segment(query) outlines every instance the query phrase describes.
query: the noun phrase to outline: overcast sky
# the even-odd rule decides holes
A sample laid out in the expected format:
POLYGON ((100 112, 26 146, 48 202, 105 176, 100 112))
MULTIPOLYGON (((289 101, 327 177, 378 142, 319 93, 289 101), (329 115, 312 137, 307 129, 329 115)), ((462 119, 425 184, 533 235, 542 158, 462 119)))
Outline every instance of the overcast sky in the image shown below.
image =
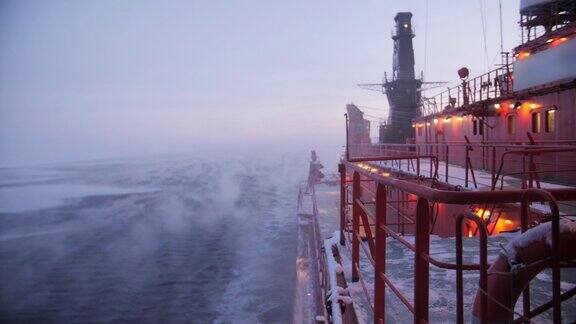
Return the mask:
MULTIPOLYGON (((391 28, 396 11, 411 11, 416 32, 415 44, 417 71, 423 70, 426 17, 426 0, 317 1, 303 0, 279 1, 111 1, 16 1, 1 0, 0 5, 0 166, 160 153, 193 152, 208 148, 220 150, 272 147, 276 148, 338 146, 344 142, 344 106, 350 102, 374 108, 387 108, 386 99, 383 95, 356 88, 356 83, 380 82, 384 72, 391 70, 392 54, 391 28)), ((430 0, 426 78, 430 81, 456 81, 457 68, 468 66, 474 76, 497 62, 499 48, 498 1, 430 0), (486 12, 488 66, 484 49, 481 8, 486 12)), ((503 0, 504 46, 508 50, 518 43, 518 1, 503 0)), ((385 111, 365 110, 372 115, 384 115, 385 111)))

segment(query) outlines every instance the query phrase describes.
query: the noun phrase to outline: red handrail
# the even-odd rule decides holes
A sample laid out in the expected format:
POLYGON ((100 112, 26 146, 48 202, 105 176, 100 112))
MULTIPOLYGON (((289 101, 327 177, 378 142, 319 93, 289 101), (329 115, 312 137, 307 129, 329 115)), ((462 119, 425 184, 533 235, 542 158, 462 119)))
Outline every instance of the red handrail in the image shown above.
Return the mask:
MULTIPOLYGON (((485 224, 479 217, 468 214, 460 214, 456 220, 456 264, 442 262, 431 257, 429 251, 430 219, 430 202, 448 204, 522 203, 522 221, 527 224, 527 202, 533 200, 545 200, 550 202, 553 215, 558 215, 557 201, 576 200, 576 188, 487 191, 481 192, 447 190, 429 187, 418 181, 402 179, 382 174, 381 170, 376 167, 349 161, 341 161, 341 185, 346 186, 346 173, 352 173, 352 229, 351 233, 352 249, 352 273, 353 281, 361 281, 368 299, 370 299, 359 271, 360 263, 359 249, 360 245, 374 267, 375 274, 374 293, 374 323, 385 322, 385 287, 389 288, 414 315, 415 324, 428 320, 428 296, 429 265, 457 271, 457 319, 460 324, 463 320, 462 287, 462 270, 480 270, 480 290, 487 293, 487 238, 488 234, 485 224), (415 253, 415 274, 414 303, 410 302, 386 275, 386 239, 388 235, 415 253), (416 196, 417 203, 415 220, 415 244, 411 243, 389 228, 386 220, 388 203, 413 199, 395 199, 388 202, 387 193, 391 188, 416 196), (480 264, 462 264, 462 227, 464 219, 475 223, 480 233, 480 264), (361 194, 362 188, 361 183, 365 178, 376 184, 375 201, 364 202, 361 194), (362 244, 360 238, 360 222, 361 218, 368 241, 369 250, 362 244), (376 211, 374 215, 365 205, 375 203, 376 211), (375 220, 374 234, 370 223, 370 219, 375 220)), ((559 288, 554 288, 552 306, 555 313, 560 309, 559 303, 573 292, 560 294, 559 288)), ((561 265, 557 253, 552 262, 554 286, 559 285, 559 278, 556 274, 561 265)), ((481 300, 481 321, 485 323, 486 315, 487 295, 483 294, 481 300)), ((553 249, 557 249, 559 241, 557 235, 559 224, 552 226, 553 232, 553 249)), ((341 224, 347 225, 346 214, 346 202, 341 202, 341 224)), ((542 311, 540 307, 531 311, 528 304, 526 317, 542 311)), ((341 228, 341 237, 345 237, 345 228, 341 228)), ((344 188, 341 192, 341 197, 346 197, 344 188)), ((557 216, 552 221, 558 223, 557 216)), ((530 153, 539 152, 530 149, 530 153)))

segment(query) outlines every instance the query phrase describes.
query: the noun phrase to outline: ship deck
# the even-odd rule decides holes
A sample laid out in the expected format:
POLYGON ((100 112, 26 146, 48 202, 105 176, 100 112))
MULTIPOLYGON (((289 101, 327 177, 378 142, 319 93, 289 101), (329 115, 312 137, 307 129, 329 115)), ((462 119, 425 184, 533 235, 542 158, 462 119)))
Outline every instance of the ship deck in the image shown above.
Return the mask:
MULTIPOLYGON (((469 180, 466 182, 466 168, 461 166, 440 161, 438 163, 438 180, 455 187, 458 186, 464 190, 477 191, 490 191, 492 186, 492 173, 481 169, 473 169, 475 180, 475 185, 469 172, 469 180)), ((397 161, 379 161, 374 163, 387 170, 394 171, 399 171, 416 176, 417 174, 413 164, 405 163, 403 164, 393 163, 397 161)), ((521 188, 522 179, 513 176, 509 176, 498 182, 497 189, 501 190, 521 188)), ((560 215, 576 215, 576 202, 559 202, 560 215)), ((540 188, 547 189, 563 189, 574 188, 572 186, 546 181, 539 181, 540 188)), ((420 162, 420 174, 432 174, 433 168, 430 159, 422 158, 420 162)), ((549 213, 550 209, 549 205, 541 203, 533 203, 530 207, 543 213, 549 213)))
MULTIPOLYGON (((327 252, 333 246, 337 246, 342 260, 342 266, 357 317, 360 323, 373 323, 374 283, 374 269, 369 259, 367 242, 363 240, 360 250, 360 281, 353 282, 351 276, 351 246, 341 246, 338 239, 339 231, 339 187, 319 183, 316 187, 316 194, 319 229, 327 252)), ((454 322, 456 311, 456 276, 454 271, 430 267, 430 305, 429 314, 431 322, 454 322)), ((406 248, 398 241, 389 237, 387 241, 386 263, 386 273, 397 288, 413 303, 414 253, 406 248)), ((456 255, 454 238, 442 238, 435 235, 430 235, 430 255, 440 261, 455 263, 456 255)), ((392 322, 412 322, 412 313, 408 312, 400 300, 392 292, 386 292, 386 320, 392 322)), ((534 304, 552 299, 551 281, 551 272, 549 268, 537 276, 531 284, 532 298, 534 304)), ((465 322, 471 322, 471 311, 478 285, 479 275, 477 271, 465 271, 464 276, 464 294, 465 322)), ((502 250, 501 246, 506 244, 521 233, 517 232, 490 236, 488 243, 488 261, 492 262, 502 250)), ((463 258, 465 263, 478 262, 479 246, 478 237, 464 238, 464 253, 463 258)), ((561 287, 563 291, 576 287, 576 269, 563 269, 561 287)), ((568 300, 562 309, 564 318, 576 318, 576 299, 568 300)), ((551 310, 538 318, 547 321, 551 321, 551 310)), ((522 313, 522 301, 516 304, 515 312, 522 313)), ((414 244, 414 236, 407 235, 403 238, 414 244)), ((328 269, 328 273, 334 273, 338 269, 328 269)))

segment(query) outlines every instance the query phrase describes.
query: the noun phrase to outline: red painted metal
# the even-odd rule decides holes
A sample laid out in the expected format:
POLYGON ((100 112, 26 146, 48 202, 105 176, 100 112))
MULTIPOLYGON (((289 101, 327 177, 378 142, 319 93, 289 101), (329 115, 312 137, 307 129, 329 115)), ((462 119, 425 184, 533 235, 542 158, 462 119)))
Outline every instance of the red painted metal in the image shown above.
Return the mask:
MULTIPOLYGON (((388 287, 414 315, 414 323, 427 322, 428 318, 429 288, 429 266, 433 265, 439 268, 457 271, 457 295, 461 297, 462 271, 469 270, 480 270, 480 289, 487 292, 487 280, 486 241, 488 232, 481 218, 475 215, 463 214, 456 219, 457 257, 455 264, 435 260, 429 253, 430 217, 430 203, 450 205, 486 204, 486 211, 488 204, 517 203, 524 201, 542 199, 540 191, 545 192, 545 199, 551 201, 576 200, 576 189, 569 188, 541 190, 536 193, 529 191, 538 189, 519 190, 521 189, 494 191, 455 191, 451 189, 432 188, 417 179, 405 179, 384 175, 380 168, 356 162, 342 161, 343 166, 349 172, 353 173, 352 182, 352 229, 351 238, 353 267, 352 272, 353 281, 361 281, 364 290, 365 283, 359 272, 359 251, 360 245, 374 268, 375 273, 374 294, 374 323, 385 323, 385 291, 388 287), (386 275, 386 236, 394 238, 415 253, 414 302, 413 306, 408 300, 386 275), (387 226, 398 224, 387 222, 387 208, 399 208, 395 204, 403 204, 414 203, 415 198, 417 203, 412 226, 415 226, 415 244, 411 244, 398 234, 387 226), (480 234, 480 264, 462 264, 461 234, 464 220, 475 225, 480 234), (360 243, 360 221, 361 217, 369 248, 360 243), (387 190, 395 190, 408 196, 397 196, 393 199, 388 199, 387 190), (366 206, 374 203, 377 209, 374 216, 366 206), (366 198, 361 194, 362 186, 366 186, 366 198), (374 200, 370 201, 369 194, 374 194, 374 200), (374 184, 375 190, 369 188, 370 183, 374 184), (374 245, 369 244, 374 238, 374 245), (371 225, 375 225, 373 233, 371 225), (371 219, 376 222, 370 224, 371 219)), ((568 298, 573 292, 562 294, 558 290, 550 304, 557 311, 560 302, 568 298)), ((483 296, 480 311, 482 322, 486 319, 487 296, 483 296)), ((463 322, 463 306, 459 299, 457 318, 459 322, 463 322)), ((530 311, 528 306, 527 318, 543 311, 542 306, 530 311)), ((553 269, 571 265, 551 263, 553 269)), ((341 180, 341 185, 346 186, 347 182, 341 180)), ((523 217, 527 225, 527 215, 523 217)), ((414 158, 401 156, 402 159, 414 158)), ((523 208, 528 208, 525 202, 523 208)), ((409 224, 402 221, 398 223, 409 224)))
POLYGON ((400 291, 390 280, 384 273, 380 273, 380 275, 381 279, 385 281, 386 286, 390 288, 412 314, 415 314, 415 309, 413 305, 410 302, 400 291))
POLYGON ((375 261, 374 309, 374 322, 385 322, 385 283, 381 275, 386 273, 386 232, 382 226, 386 226, 387 220, 387 190, 385 186, 381 184, 377 184, 376 201, 376 206, 375 251, 374 257, 375 261))
POLYGON ((429 208, 428 201, 423 198, 419 198, 417 203, 416 220, 415 254, 415 265, 414 296, 414 307, 415 311, 414 322, 416 324, 428 321, 429 291, 429 263, 422 257, 429 254, 429 240, 430 230, 429 208))
MULTIPOLYGON (((522 233, 528 229, 528 205, 530 201, 547 201, 550 207, 552 219, 552 237, 551 254, 553 297, 552 296, 553 314, 553 319, 555 323, 561 323, 561 302, 560 297, 561 293, 560 286, 560 235, 559 210, 555 197, 545 190, 533 189, 529 189, 524 192, 521 201, 521 219, 522 233)), ((524 317, 530 317, 530 311, 529 284, 524 290, 524 317)))
MULTIPOLYGON (((525 168, 525 159, 528 155, 532 161, 531 165, 535 165, 533 161, 534 155, 538 155, 548 153, 576 152, 576 148, 572 147, 567 148, 546 148, 532 149, 516 150, 512 150, 504 152, 501 156, 500 165, 497 172, 494 176, 494 180, 492 186, 492 190, 495 190, 499 177, 503 181, 504 176, 502 173, 506 160, 505 161, 506 156, 511 155, 521 155, 524 159, 522 165, 525 168)), ((537 170, 532 170, 532 166, 530 172, 532 178, 535 171, 537 174, 537 170)), ((523 170, 522 175, 526 174, 526 170, 523 170)))
POLYGON ((338 168, 340 175, 340 244, 343 245, 345 244, 345 237, 344 233, 346 228, 346 173, 346 168, 344 164, 340 163, 338 168))
POLYGON ((422 115, 428 116, 441 114, 447 106, 454 108, 459 107, 466 107, 472 105, 479 105, 489 102, 495 98, 505 98, 512 95, 513 80, 510 76, 512 71, 513 64, 507 64, 503 66, 467 81, 464 81, 457 86, 451 88, 423 101, 422 115))
MULTIPOLYGON (((480 279, 479 286, 482 291, 487 291, 487 272, 488 268, 487 257, 487 230, 484 223, 475 214, 460 214, 456 219, 456 226, 455 230, 456 238, 456 270, 457 274, 456 278, 457 288, 457 323, 462 324, 464 320, 463 293, 463 266, 462 227, 464 218, 475 223, 480 230, 480 238, 479 242, 480 246, 480 260, 479 264, 480 268, 480 279)), ((484 324, 488 321, 486 320, 487 306, 487 295, 482 294, 480 309, 481 309, 480 316, 481 323, 484 324)))
POLYGON ((359 280, 359 276, 357 268, 357 265, 359 265, 359 250, 360 240, 358 236, 359 232, 359 225, 361 209, 357 202, 361 196, 360 189, 360 173, 354 171, 353 176, 353 186, 352 191, 353 209, 352 213, 353 218, 352 223, 352 229, 353 233, 352 238, 352 281, 355 282, 359 280))

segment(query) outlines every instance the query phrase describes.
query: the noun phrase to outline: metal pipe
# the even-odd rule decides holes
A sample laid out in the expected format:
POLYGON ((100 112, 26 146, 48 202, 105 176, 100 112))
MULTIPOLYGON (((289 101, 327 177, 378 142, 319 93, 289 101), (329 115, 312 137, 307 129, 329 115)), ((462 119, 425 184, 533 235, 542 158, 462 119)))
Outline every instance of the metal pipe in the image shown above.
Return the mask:
POLYGON ((449 164, 449 146, 446 146, 445 149, 445 182, 448 183, 449 164))
POLYGON ((415 314, 416 311, 415 308, 408 300, 399 290, 388 278, 384 273, 380 273, 379 276, 383 279, 386 284, 395 294, 400 300, 408 309, 411 313, 415 314))
POLYGON ((375 252, 374 256, 375 262, 375 273, 374 296, 374 323, 385 322, 385 282, 380 274, 386 274, 386 231, 381 228, 380 225, 386 225, 387 221, 387 191, 386 186, 378 183, 376 198, 376 220, 375 237, 376 242, 375 247, 375 252))
MULTIPOLYGON (((352 230, 354 234, 358 233, 359 233, 359 221, 361 210, 359 206, 357 205, 357 201, 360 197, 360 175, 356 170, 353 174, 353 207, 352 230)), ((352 281, 356 283, 359 279, 358 271, 354 265, 359 264, 359 239, 354 235, 352 237, 352 281)))
POLYGON ((345 214, 346 210, 346 168, 344 164, 341 163, 337 166, 340 174, 340 244, 343 246, 345 243, 345 237, 344 235, 346 224, 345 214))
POLYGON ((367 216, 370 215, 374 220, 374 217, 367 209, 360 199, 356 199, 356 204, 360 207, 362 211, 360 214, 366 237, 369 247, 372 258, 374 257, 375 249, 375 245, 373 236, 371 230, 368 218, 367 216))
POLYGON ((417 324, 424 322, 428 322, 429 302, 429 263, 421 256, 424 254, 429 255, 430 224, 429 213, 429 206, 427 200, 419 197, 416 209, 415 253, 414 268, 415 277, 414 284, 414 323, 417 324))
POLYGON ((487 295, 486 295, 488 283, 487 276, 488 265, 487 260, 487 231, 484 222, 474 214, 459 214, 456 219, 455 236, 456 234, 456 255, 457 275, 456 279, 457 289, 457 323, 462 324, 464 311, 463 304, 463 265, 462 230, 463 220, 466 218, 476 223, 478 229, 480 234, 480 281, 479 285, 482 292, 480 302, 480 320, 482 324, 487 324, 487 295))
MULTIPOLYGON (((520 201, 525 190, 518 190, 520 189, 500 191, 454 191, 437 189, 423 186, 417 183, 391 177, 383 176, 378 173, 363 169, 352 163, 344 162, 345 165, 352 170, 371 178, 380 183, 434 202, 450 204, 457 204, 466 205, 478 203, 515 203, 520 201)), ((576 188, 555 188, 546 190, 558 201, 569 200, 576 200, 576 188)))
MULTIPOLYGON (((552 235, 551 258, 553 295, 552 299, 553 307, 553 319, 554 323, 561 323, 561 301, 560 278, 560 221, 558 205, 554 196, 549 192, 545 190, 532 188, 527 190, 522 194, 521 205, 521 222, 522 232, 526 231, 528 227, 528 217, 529 201, 548 201, 551 211, 552 235)), ((525 308, 524 313, 525 316, 530 314, 530 304, 529 299, 524 304, 525 308)), ((527 285, 523 293, 525 294, 522 300, 526 299, 525 296, 529 296, 529 285, 527 285)))

